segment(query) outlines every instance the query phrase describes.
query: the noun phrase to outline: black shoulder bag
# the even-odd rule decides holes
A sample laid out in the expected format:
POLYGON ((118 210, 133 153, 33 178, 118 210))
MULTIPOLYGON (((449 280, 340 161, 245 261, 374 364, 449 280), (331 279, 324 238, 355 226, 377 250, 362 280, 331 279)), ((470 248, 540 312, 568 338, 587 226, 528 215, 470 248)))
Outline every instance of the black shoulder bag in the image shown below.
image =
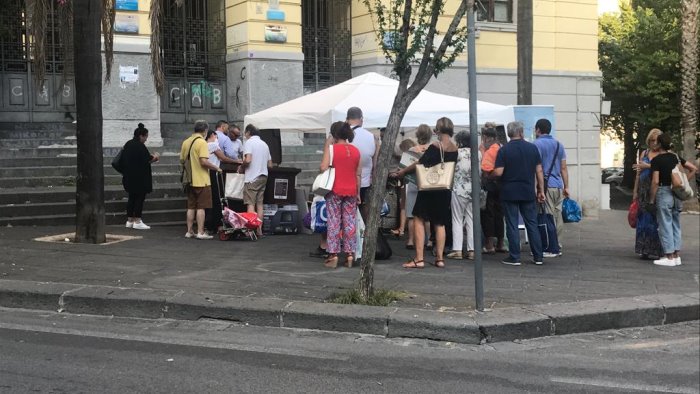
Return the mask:
POLYGON ((192 175, 191 158, 190 158, 193 145, 197 139, 202 137, 197 137, 193 139, 193 140, 190 146, 188 154, 185 159, 181 164, 182 165, 181 170, 181 176, 182 190, 186 195, 191 187, 192 181, 192 175))

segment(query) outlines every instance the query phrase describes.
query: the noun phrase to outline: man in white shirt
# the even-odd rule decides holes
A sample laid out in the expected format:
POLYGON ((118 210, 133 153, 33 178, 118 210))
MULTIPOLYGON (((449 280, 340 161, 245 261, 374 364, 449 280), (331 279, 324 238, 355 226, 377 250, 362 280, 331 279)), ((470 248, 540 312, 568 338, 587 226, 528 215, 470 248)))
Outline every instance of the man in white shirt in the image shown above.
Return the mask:
POLYGON ((352 107, 347 110, 346 122, 353 128, 355 135, 352 144, 357 147, 360 152, 361 179, 360 198, 360 210, 363 220, 367 221, 368 207, 366 201, 369 195, 368 191, 370 189, 379 151, 379 141, 378 137, 362 127, 363 119, 362 109, 356 107, 352 107))
POLYGON ((228 128, 228 132, 227 134, 232 144, 233 149, 240 160, 243 156, 244 152, 243 142, 241 138, 241 131, 239 127, 234 124, 230 124, 228 128))
MULTIPOLYGON (((239 169, 239 173, 245 173, 243 196, 244 202, 247 206, 247 212, 256 212, 261 222, 263 219, 263 201, 268 175, 268 168, 273 167, 270 151, 268 145, 260 138, 258 129, 254 125, 250 124, 245 127, 245 136, 247 140, 245 144, 243 161, 239 169)), ((258 228, 258 235, 262 236, 262 229, 258 228)))

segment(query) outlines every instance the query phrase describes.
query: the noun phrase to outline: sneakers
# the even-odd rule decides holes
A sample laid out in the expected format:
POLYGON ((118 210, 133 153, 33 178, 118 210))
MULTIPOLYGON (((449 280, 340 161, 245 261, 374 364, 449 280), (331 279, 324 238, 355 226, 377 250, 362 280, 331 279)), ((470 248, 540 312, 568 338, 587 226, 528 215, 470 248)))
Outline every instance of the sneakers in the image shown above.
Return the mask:
POLYGON ((126 228, 133 228, 134 222, 130 221, 127 221, 125 225, 126 228))
POLYGON ((653 264, 661 266, 676 266, 676 259, 670 259, 666 257, 664 257, 653 261, 653 264))
POLYGON ((452 251, 445 256, 450 259, 455 259, 460 260, 458 259, 463 259, 462 251, 452 251))
POLYGON ((133 223, 133 226, 132 224, 133 229, 143 230, 147 230, 151 228, 151 227, 142 222, 136 222, 138 223, 133 223))
POLYGON ((673 260, 675 261, 675 265, 678 266, 682 265, 681 258, 682 257, 678 256, 673 260))
POLYGON ((202 233, 204 234, 196 234, 196 239, 203 240, 208 240, 213 239, 213 236, 206 233, 202 233))
POLYGON ((464 257, 465 259, 470 260, 474 260, 475 256, 474 251, 468 251, 464 257))
POLYGON ((195 234, 191 232, 187 232, 185 235, 185 239, 186 238, 190 239, 195 237, 195 234))
MULTIPOLYGON (((540 259, 538 260, 536 259, 533 261, 535 265, 543 265, 543 261, 540 259)), ((546 257, 548 256, 543 256, 546 257)))
POLYGON ((560 254, 552 253, 548 252, 544 252, 543 255, 544 258, 554 258, 560 256, 560 254))
POLYGON ((509 256, 505 258, 501 261, 503 264, 515 266, 520 266, 521 264, 522 263, 518 260, 514 259, 509 256))

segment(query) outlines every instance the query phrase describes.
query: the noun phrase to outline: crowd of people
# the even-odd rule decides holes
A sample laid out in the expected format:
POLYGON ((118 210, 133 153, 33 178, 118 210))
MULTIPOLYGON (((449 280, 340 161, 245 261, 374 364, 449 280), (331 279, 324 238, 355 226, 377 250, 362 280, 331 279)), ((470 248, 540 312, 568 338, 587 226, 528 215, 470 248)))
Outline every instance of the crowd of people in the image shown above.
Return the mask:
MULTIPOLYGON (((520 223, 525 226, 534 264, 541 265, 544 259, 563 255, 560 241, 556 253, 543 250, 537 216, 540 211, 553 216, 558 237, 563 232, 562 203, 569 195, 565 147, 551 135, 552 125, 547 119, 539 119, 534 126, 536 140, 531 143, 524 139, 524 126, 520 121, 507 124, 507 142, 500 138, 495 124, 489 122, 482 128, 478 159, 481 188, 472 187, 471 135, 467 130, 455 134, 453 122, 445 117, 437 120, 435 127, 422 124, 416 129, 415 138, 401 141, 400 149, 416 158, 412 164, 390 173, 390 178, 402 180, 399 226, 391 232, 399 238, 407 234, 405 247, 416 254, 402 265, 407 269, 425 268, 427 251, 435 256, 432 266, 445 268, 445 259, 473 259, 477 246, 486 254, 504 253, 503 264, 521 265, 520 223), (454 174, 450 187, 423 191, 414 175, 417 165, 428 169, 441 163, 454 163, 454 174), (472 200, 477 192, 482 200, 479 224, 473 221, 472 200), (475 246, 474 231, 483 233, 483 244, 475 246)), ((248 211, 262 219, 263 198, 269 169, 273 166, 269 146, 259 138, 259 130, 253 125, 246 125, 244 145, 239 127, 220 120, 212 131, 206 121, 196 121, 192 135, 181 144, 180 163, 190 168, 187 195, 187 238, 212 239, 221 224, 223 187, 220 176, 222 163, 238 164, 238 172, 244 175, 243 199, 248 211)), ((345 255, 344 266, 352 267, 357 247, 357 222, 367 218, 367 201, 379 150, 379 138, 364 128, 361 108, 353 107, 348 110, 346 121, 332 123, 324 148, 320 170, 335 169, 335 182, 325 197, 327 210, 327 233, 322 234, 317 253, 325 258, 324 265, 329 268, 337 267, 340 253, 345 255)), ((685 169, 692 180, 697 168, 689 161, 685 161, 672 151, 670 135, 654 128, 646 139, 647 150, 642 151, 634 168, 637 174, 632 197, 641 207, 637 214, 635 252, 645 259, 654 258, 654 265, 676 266, 681 264, 681 230, 679 218, 682 203, 674 193, 674 168, 685 169)), ((132 139, 124 145, 121 156, 124 189, 128 194, 126 227, 141 230, 150 229, 141 219, 145 198, 152 191, 151 164, 160 160, 157 153, 151 154, 145 145, 149 131, 140 123, 132 139)))

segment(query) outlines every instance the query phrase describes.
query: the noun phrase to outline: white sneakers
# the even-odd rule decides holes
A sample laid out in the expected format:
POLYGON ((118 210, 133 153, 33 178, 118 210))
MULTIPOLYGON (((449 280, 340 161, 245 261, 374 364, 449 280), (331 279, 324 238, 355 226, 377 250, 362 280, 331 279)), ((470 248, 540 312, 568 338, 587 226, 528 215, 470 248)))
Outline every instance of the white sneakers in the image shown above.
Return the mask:
POLYGON ((141 230, 147 230, 151 228, 151 227, 142 222, 137 222, 127 221, 125 225, 126 228, 131 228, 141 230))
POLYGON ((682 265, 680 256, 679 257, 668 259, 670 258, 664 257, 653 261, 653 264, 661 266, 677 266, 682 265))
POLYGON ((544 252, 543 255, 544 258, 553 258, 558 257, 561 255, 554 253, 548 252, 544 252))
POLYGON ((185 235, 185 238, 192 239, 190 238, 195 238, 201 240, 208 240, 213 239, 213 236, 206 233, 200 234, 196 234, 191 232, 187 232, 185 235))
POLYGON ((151 227, 142 222, 138 222, 133 224, 133 229, 143 230, 147 230, 151 227))

